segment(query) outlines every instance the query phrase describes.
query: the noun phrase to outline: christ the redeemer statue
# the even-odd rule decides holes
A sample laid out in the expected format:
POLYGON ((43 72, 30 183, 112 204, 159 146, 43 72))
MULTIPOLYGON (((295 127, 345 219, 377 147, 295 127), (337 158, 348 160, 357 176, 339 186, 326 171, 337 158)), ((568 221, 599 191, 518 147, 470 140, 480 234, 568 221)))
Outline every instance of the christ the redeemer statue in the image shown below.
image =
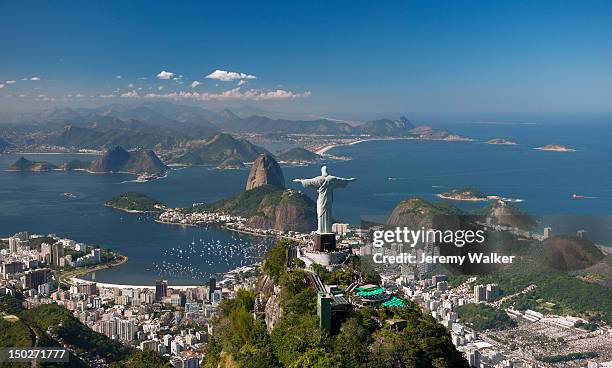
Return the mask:
POLYGON ((321 168, 321 175, 310 179, 294 179, 293 182, 299 182, 306 188, 316 188, 318 193, 317 205, 318 225, 317 234, 327 234, 332 233, 332 214, 333 192, 334 189, 346 187, 349 182, 357 180, 354 178, 343 178, 334 176, 328 174, 326 165, 321 168))

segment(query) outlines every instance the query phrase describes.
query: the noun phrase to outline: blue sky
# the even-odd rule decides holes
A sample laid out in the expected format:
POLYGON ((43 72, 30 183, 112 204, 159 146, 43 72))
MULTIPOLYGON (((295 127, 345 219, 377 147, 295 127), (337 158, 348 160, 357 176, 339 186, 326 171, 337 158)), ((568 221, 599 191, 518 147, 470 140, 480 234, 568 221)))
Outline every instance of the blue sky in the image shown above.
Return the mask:
POLYGON ((374 112, 612 112, 612 2, 608 1, 359 1, 251 2, 59 1, 0 1, 0 43, 3 49, 0 64, 0 109, 17 109, 52 106, 85 106, 163 98, 213 107, 228 105, 250 105, 264 108, 320 114, 374 112))

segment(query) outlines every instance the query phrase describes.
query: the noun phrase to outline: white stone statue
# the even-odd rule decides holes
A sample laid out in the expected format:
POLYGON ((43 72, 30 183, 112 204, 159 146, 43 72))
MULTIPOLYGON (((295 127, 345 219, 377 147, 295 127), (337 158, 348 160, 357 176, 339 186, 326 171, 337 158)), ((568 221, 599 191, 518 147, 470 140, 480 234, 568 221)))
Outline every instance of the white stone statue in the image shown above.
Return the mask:
POLYGON ((334 189, 346 187, 349 182, 357 180, 354 178, 343 178, 334 176, 328 174, 326 165, 321 167, 321 175, 310 179, 294 179, 293 182, 299 182, 306 188, 316 188, 318 193, 317 204, 318 225, 317 234, 327 234, 332 233, 332 214, 333 192, 334 189))

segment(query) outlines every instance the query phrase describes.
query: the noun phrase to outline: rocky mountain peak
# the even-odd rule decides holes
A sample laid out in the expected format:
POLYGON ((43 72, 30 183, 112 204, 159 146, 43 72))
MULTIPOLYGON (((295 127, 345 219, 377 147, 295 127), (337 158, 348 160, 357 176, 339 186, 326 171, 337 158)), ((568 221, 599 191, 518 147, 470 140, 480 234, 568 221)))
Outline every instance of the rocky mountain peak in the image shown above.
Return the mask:
POLYGON ((275 159, 271 155, 265 154, 261 154, 255 161, 250 171, 246 185, 246 190, 250 190, 265 185, 271 185, 282 188, 285 188, 285 179, 281 168, 275 159))

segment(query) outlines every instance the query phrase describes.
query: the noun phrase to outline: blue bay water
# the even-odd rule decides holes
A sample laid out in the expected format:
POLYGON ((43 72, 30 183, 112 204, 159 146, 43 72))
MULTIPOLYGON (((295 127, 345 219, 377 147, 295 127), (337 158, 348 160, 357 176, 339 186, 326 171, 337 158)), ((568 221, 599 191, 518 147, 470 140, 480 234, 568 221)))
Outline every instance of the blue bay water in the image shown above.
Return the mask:
MULTIPOLYGON (((404 198, 417 196, 436 201, 435 194, 453 188, 474 187, 488 193, 523 201, 515 204, 528 212, 542 217, 543 225, 552 225, 554 231, 569 233, 579 229, 587 229, 591 238, 599 243, 612 245, 612 130, 608 124, 575 122, 561 125, 455 122, 448 125, 449 130, 478 139, 474 142, 418 141, 414 140, 374 141, 333 149, 330 153, 352 157, 351 161, 333 161, 328 163, 332 175, 357 177, 358 181, 335 192, 334 217, 357 225, 363 218, 384 218, 404 198), (552 143, 568 144, 578 150, 573 153, 543 152, 532 148, 552 143), (517 146, 488 145, 482 142, 495 137, 511 138, 520 142, 517 146), (593 198, 571 199, 573 193, 593 198)), ((214 227, 200 228, 158 224, 149 216, 128 214, 104 207, 104 202, 112 196, 131 190, 143 192, 171 206, 189 206, 195 202, 210 202, 243 190, 248 170, 221 171, 202 167, 174 170, 167 178, 136 184, 128 174, 96 175, 78 172, 15 173, 0 171, 0 236, 4 237, 21 230, 44 234, 49 233, 115 249, 129 257, 127 265, 96 273, 97 281, 136 284, 152 284, 156 278, 163 277, 175 284, 200 284, 209 276, 256 260, 271 246, 272 240, 238 235, 214 227), (73 193, 77 198, 65 197, 64 192, 73 193)), ((319 175, 319 166, 284 167, 286 180, 319 175)), ((63 162, 81 155, 27 155, 30 159, 63 162)), ((19 157, 0 154, 0 167, 5 168, 19 157)), ((484 204, 453 202, 468 211, 484 204)), ((306 192, 313 198, 316 193, 306 192)))

